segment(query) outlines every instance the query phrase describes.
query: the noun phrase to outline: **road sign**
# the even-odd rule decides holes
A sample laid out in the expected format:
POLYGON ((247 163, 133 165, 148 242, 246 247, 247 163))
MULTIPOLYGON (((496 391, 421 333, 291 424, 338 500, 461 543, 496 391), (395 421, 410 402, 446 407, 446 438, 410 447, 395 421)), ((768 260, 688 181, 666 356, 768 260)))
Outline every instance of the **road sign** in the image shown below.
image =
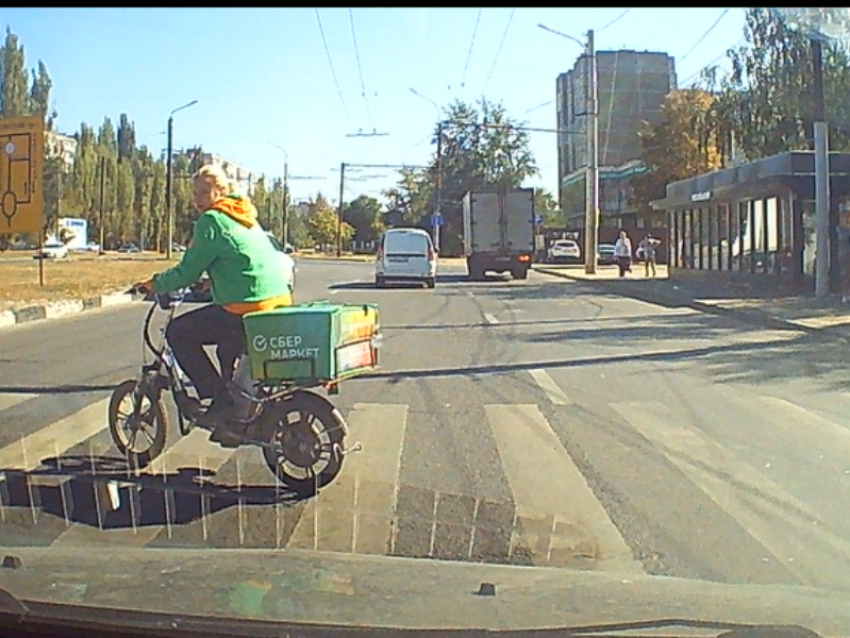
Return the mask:
POLYGON ((443 216, 440 214, 434 213, 431 217, 431 225, 435 227, 440 227, 443 223, 443 216))
POLYGON ((541 225, 543 222, 543 218, 541 215, 537 215, 535 218, 535 224, 537 225, 541 225))
POLYGON ((44 122, 41 116, 0 119, 0 234, 31 233, 40 232, 43 228, 43 176, 44 154, 44 122))

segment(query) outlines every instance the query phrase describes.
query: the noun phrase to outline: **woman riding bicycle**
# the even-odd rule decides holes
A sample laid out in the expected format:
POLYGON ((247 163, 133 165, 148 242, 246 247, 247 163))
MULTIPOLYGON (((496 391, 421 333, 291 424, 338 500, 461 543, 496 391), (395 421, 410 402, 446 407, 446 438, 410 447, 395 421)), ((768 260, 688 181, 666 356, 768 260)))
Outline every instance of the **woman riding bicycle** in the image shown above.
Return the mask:
POLYGON ((199 425, 216 426, 213 440, 235 433, 228 421, 233 415, 234 402, 228 387, 235 361, 244 347, 243 314, 292 304, 290 282, 281 270, 279 253, 258 221, 256 209, 247 197, 234 192, 224 171, 218 166, 206 165, 194 176, 194 206, 201 213, 195 224, 191 242, 180 263, 136 286, 158 293, 166 293, 195 284, 205 271, 209 274, 213 304, 178 316, 169 324, 166 336, 182 369, 193 383, 200 400, 193 407, 199 425), (221 377, 203 349, 204 345, 216 345, 222 373, 221 377), (212 400, 205 411, 200 402, 212 400))

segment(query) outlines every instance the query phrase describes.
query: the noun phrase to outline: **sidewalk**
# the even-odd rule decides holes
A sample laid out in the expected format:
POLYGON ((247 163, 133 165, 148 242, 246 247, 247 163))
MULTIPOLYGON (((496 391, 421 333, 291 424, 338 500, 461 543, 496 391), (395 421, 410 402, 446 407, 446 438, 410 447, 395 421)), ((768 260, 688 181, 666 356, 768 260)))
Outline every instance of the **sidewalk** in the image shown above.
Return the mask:
POLYGON ((757 285, 739 282, 724 282, 682 271, 669 275, 666 266, 659 266, 657 278, 646 278, 640 265, 627 277, 620 279, 616 267, 600 266, 595 275, 585 274, 583 266, 563 266, 535 265, 534 269, 539 272, 578 281, 584 281, 614 292, 662 305, 688 306, 701 311, 727 315, 770 328, 795 329, 841 337, 850 341, 850 304, 842 304, 838 294, 819 299, 812 294, 790 289, 769 278, 758 281, 757 285))

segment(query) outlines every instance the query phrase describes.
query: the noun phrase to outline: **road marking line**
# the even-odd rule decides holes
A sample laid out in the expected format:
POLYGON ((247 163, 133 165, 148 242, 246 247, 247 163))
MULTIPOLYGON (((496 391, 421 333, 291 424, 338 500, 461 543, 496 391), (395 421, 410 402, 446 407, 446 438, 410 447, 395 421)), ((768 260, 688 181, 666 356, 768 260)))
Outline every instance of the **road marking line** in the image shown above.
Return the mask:
POLYGON ((97 434, 107 428, 107 412, 109 399, 103 399, 87 406, 77 412, 59 420, 0 449, 0 469, 15 469, 29 472, 39 467, 43 458, 55 455, 57 451, 62 454, 79 443, 97 434))
POLYGON ((346 457, 342 472, 333 483, 320 491, 319 495, 305 505, 286 547, 326 551, 349 552, 383 555, 391 551, 402 452, 407 423, 408 406, 401 404, 355 404, 348 418, 351 441, 361 441, 364 450, 346 457))
POLYGON ((536 566, 592 567, 596 570, 643 574, 644 570, 599 502, 537 405, 485 405, 485 411, 496 440, 505 473, 513 495, 516 512, 511 553, 529 553, 536 566))
POLYGON ((729 451, 694 428, 684 427, 678 420, 671 424, 669 408, 660 402, 612 403, 612 407, 637 430, 648 439, 706 495, 733 518, 784 567, 808 586, 827 587, 847 586, 846 570, 834 569, 839 562, 846 565, 850 559, 850 543, 832 532, 819 516, 806 505, 747 463, 738 459, 729 451))
POLYGON ((488 324, 498 324, 499 322, 498 318, 493 315, 489 313, 484 313, 484 318, 488 324))
POLYGON ((574 403, 560 387, 546 370, 542 369, 530 369, 529 372, 533 379, 544 392, 549 400, 556 405, 571 405, 574 403))
MULTIPOLYGON (((0 514, 4 521, 9 476, 4 471, 22 472, 28 494, 33 525, 37 524, 41 499, 40 485, 46 482, 54 485, 58 482, 56 476, 49 480, 45 477, 26 474, 40 467, 44 458, 55 458, 59 464, 61 456, 82 441, 91 438, 108 427, 106 417, 109 399, 104 399, 88 405, 80 410, 18 440, 0 449, 0 514)), ((68 478, 59 478, 60 490, 68 478)))
POLYGON ((31 399, 35 399, 41 397, 42 395, 35 393, 0 393, 0 412, 4 411, 31 399))

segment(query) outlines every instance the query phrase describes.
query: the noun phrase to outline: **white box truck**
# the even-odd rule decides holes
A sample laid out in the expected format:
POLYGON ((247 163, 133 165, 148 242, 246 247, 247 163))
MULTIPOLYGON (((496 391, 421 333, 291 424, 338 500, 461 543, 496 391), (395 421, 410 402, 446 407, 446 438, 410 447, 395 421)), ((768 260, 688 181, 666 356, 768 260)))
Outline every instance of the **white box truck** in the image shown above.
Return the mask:
POLYGON ((501 273, 510 272, 515 279, 526 279, 534 250, 534 238, 535 216, 533 187, 468 192, 463 201, 463 238, 469 278, 473 280, 483 280, 486 271, 501 273))

